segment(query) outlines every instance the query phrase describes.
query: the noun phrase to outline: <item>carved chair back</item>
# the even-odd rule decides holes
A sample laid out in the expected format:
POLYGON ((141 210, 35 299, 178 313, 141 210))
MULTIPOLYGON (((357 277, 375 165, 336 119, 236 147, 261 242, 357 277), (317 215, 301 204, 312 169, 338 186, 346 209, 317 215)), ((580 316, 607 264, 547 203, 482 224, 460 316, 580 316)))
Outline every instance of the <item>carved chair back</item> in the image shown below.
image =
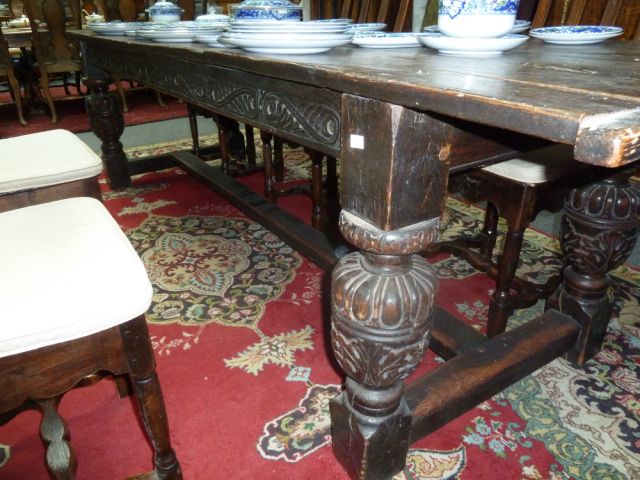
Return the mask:
POLYGON ((26 14, 23 2, 23 0, 9 0, 8 6, 9 6, 10 13, 13 19, 14 18, 18 18, 21 16, 26 14))
POLYGON ((26 122, 23 115, 21 94, 20 87, 13 68, 13 61, 9 49, 9 45, 0 28, 0 77, 6 77, 13 97, 15 102, 19 120, 21 124, 26 125, 26 122))
POLYGON ((62 0, 26 0, 25 5, 30 22, 32 33, 32 39, 35 55, 43 75, 62 72, 74 72, 80 70, 80 63, 77 45, 69 40, 66 33, 68 28, 81 29, 80 7, 79 3, 72 3, 68 10, 62 0), (43 30, 47 31, 46 35, 42 34, 43 30))
POLYGON ((640 3, 636 0, 539 0, 537 8, 532 23, 532 28, 550 25, 616 25, 624 28, 624 33, 621 38, 625 40, 640 39, 640 3))
POLYGON ((339 18, 350 18, 354 21, 360 23, 379 22, 386 23, 389 30, 397 32, 410 29, 411 23, 410 15, 412 8, 412 0, 343 0, 339 12, 339 18))
POLYGON ((135 0, 100 0, 102 7, 102 14, 106 21, 120 20, 130 22, 137 20, 139 14, 144 12, 144 4, 140 5, 139 6, 135 0))

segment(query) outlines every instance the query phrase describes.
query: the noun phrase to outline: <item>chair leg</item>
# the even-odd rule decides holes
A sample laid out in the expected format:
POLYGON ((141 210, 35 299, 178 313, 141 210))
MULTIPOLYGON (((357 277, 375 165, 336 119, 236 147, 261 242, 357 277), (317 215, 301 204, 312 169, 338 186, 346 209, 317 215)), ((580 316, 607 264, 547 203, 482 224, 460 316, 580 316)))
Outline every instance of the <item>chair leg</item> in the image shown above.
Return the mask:
POLYGON ((524 235, 525 228, 515 229, 510 228, 506 234, 505 247, 499 261, 498 272, 495 289, 490 302, 487 324, 487 336, 492 337, 505 331, 508 319, 513 309, 511 299, 511 288, 517 268, 524 235))
POLYGON ((219 153, 221 161, 221 168, 224 173, 231 176, 231 167, 230 150, 231 134, 229 121, 224 117, 215 115, 214 117, 217 127, 218 133, 219 153))
POLYGON ((22 101, 22 97, 20 89, 19 83, 13 73, 13 70, 9 70, 7 75, 9 84, 13 95, 16 106, 19 122, 23 125, 28 125, 24 117, 22 101))
POLYGON ((46 100, 50 110, 52 119, 52 123, 57 123, 58 121, 57 114, 49 87, 49 81, 46 72, 41 74, 41 86, 42 92, 46 100))
POLYGON ((272 203, 277 203, 277 196, 274 185, 275 180, 274 176, 273 153, 271 143, 273 136, 269 133, 261 130, 260 134, 263 145, 263 155, 264 177, 264 196, 272 203))
POLYGON ((145 428, 154 450, 155 478, 162 480, 182 480, 182 472, 175 453, 171 446, 167 416, 162 391, 156 373, 153 352, 144 315, 141 316, 120 326, 121 337, 128 362, 130 376, 145 428))
POLYGON ((119 77, 115 76, 114 77, 114 82, 122 107, 123 112, 127 113, 129 110, 128 105, 123 87, 122 88, 122 83, 119 77))
POLYGON ((197 115, 195 107, 191 104, 187 103, 187 108, 189 124, 193 147, 193 151, 195 156, 200 157, 200 151, 199 134, 197 120, 197 115))
POLYGON ((47 466, 53 478, 57 480, 74 480, 77 463, 75 455, 69 441, 69 433, 67 425, 59 415, 57 409, 61 396, 48 399, 35 401, 42 414, 42 418, 40 428, 40 435, 46 450, 45 457, 47 466))

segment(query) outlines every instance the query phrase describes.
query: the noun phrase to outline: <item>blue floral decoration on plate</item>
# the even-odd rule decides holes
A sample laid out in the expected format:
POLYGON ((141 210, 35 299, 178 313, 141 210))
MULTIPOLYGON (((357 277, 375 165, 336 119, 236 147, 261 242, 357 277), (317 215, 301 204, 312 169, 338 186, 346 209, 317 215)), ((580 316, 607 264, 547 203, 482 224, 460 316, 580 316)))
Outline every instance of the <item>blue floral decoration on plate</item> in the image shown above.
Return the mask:
POLYGON ((448 15, 451 19, 455 18, 461 14, 507 14, 511 15, 516 13, 520 0, 441 0, 439 6, 439 13, 448 15))

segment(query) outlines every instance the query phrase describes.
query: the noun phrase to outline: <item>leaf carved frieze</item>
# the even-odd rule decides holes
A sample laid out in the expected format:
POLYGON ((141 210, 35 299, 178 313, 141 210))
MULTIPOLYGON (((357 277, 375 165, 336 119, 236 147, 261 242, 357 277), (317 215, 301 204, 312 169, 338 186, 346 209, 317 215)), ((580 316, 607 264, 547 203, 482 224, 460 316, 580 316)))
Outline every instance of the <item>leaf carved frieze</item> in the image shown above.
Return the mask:
POLYGON ((337 152, 340 144, 340 97, 337 93, 309 86, 302 87, 294 82, 263 77, 246 72, 241 72, 212 65, 174 61, 170 63, 160 61, 156 58, 137 58, 133 61, 122 62, 119 56, 101 50, 94 56, 96 65, 108 72, 116 72, 122 77, 130 78, 152 87, 174 94, 178 97, 222 114, 228 114, 257 126, 267 126, 275 131, 286 133, 303 144, 317 144, 324 145, 337 152))

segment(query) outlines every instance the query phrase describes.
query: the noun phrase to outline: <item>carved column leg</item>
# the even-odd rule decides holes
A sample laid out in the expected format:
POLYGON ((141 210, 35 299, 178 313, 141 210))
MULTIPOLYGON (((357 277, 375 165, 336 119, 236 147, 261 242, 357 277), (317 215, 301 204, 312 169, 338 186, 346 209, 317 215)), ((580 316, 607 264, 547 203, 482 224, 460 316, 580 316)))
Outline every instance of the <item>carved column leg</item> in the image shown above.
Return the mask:
POLYGON ((499 216, 496 206, 490 202, 486 204, 484 223, 480 236, 485 240, 480 247, 480 254, 485 257, 486 257, 488 262, 491 262, 492 254, 496 242, 499 216))
POLYGON ((332 345, 338 361, 348 376, 345 390, 331 405, 333 443, 335 454, 348 471, 360 479, 388 479, 403 468, 409 444, 411 414, 405 400, 403 380, 417 367, 428 344, 437 279, 436 271, 420 256, 407 254, 420 251, 438 235, 439 218, 394 232, 384 232, 343 210, 340 220, 342 234, 353 244, 365 251, 348 254, 340 260, 332 274, 332 345))
POLYGON ((155 478, 162 480, 182 480, 182 473, 176 455, 171 446, 166 412, 162 393, 155 369, 155 362, 144 315, 120 326, 121 335, 128 361, 131 379, 145 428, 154 450, 155 478))
POLYGON ((87 81, 90 93, 86 99, 86 107, 92 130, 101 141, 102 157, 107 173, 107 180, 112 189, 119 189, 128 187, 131 182, 128 166, 128 161, 123 149, 122 144, 119 140, 124 130, 124 122, 118 97, 108 91, 111 78, 94 78, 90 77, 87 81))
POLYGON ((55 397, 51 399, 39 400, 36 402, 42 414, 40 430, 40 435, 43 443, 46 449, 45 457, 47 466, 53 478, 57 480, 74 480, 77 463, 75 455, 69 443, 69 433, 67 425, 57 412, 57 408, 60 401, 61 397, 55 397))
POLYGON ((640 226, 639 216, 640 188, 628 182, 630 171, 617 173, 603 180, 571 191, 565 202, 561 236, 562 249, 568 264, 563 273, 563 282, 548 300, 547 308, 557 309, 574 317, 582 326, 581 332, 575 351, 568 355, 568 359, 581 364, 592 357, 600 348, 604 338, 611 314, 611 301, 609 293, 610 279, 608 272, 620 265, 627 259, 635 244, 640 226))
POLYGON ((187 109, 190 128, 191 138, 192 136, 193 151, 195 156, 200 156, 200 147, 198 126, 197 117, 197 111, 195 106, 187 102, 187 109))
POLYGON ((331 403, 332 443, 335 455, 350 474, 357 479, 389 479, 403 468, 407 454, 412 416, 405 399, 403 381, 420 363, 429 338, 436 286, 436 275, 427 262, 415 253, 423 251, 438 235, 448 176, 448 159, 454 131, 438 119, 403 107, 345 94, 342 101, 341 143, 341 202, 340 229, 345 239, 362 251, 344 256, 335 267, 332 277, 332 346, 337 359, 347 376, 345 391, 331 403))
POLYGON ((256 157, 255 140, 253 127, 249 125, 245 125, 245 131, 246 153, 247 163, 250 169, 256 166, 256 157))

